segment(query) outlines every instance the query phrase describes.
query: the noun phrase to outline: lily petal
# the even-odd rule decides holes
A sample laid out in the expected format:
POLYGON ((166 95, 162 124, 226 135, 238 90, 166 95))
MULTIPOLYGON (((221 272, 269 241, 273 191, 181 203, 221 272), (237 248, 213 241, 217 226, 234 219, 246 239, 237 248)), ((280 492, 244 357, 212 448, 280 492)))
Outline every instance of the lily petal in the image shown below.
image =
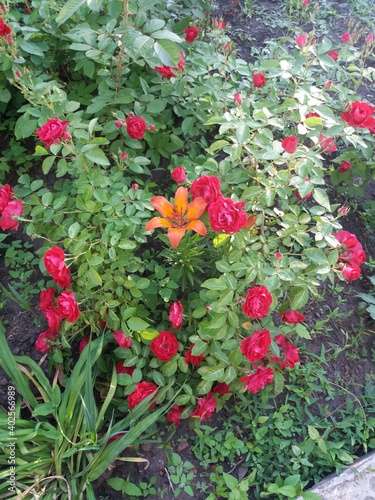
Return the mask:
POLYGON ((203 236, 205 236, 207 233, 207 229, 203 222, 199 220, 195 220, 190 222, 189 223, 186 227, 186 231, 190 229, 203 236))
POLYGON ((207 201, 202 197, 197 197, 188 205, 187 210, 186 220, 194 220, 199 218, 205 211, 207 205, 207 201))
POLYGON ((145 228, 146 232, 147 230, 151 230, 157 228, 165 227, 169 227, 169 228, 173 226, 172 222, 169 221, 163 218, 158 217, 154 217, 148 222, 145 228))
POLYGON ((185 187, 179 187, 176 192, 175 195, 175 211, 176 217, 181 218, 186 212, 188 205, 188 189, 185 187))
POLYGON ((162 216, 173 220, 174 218, 174 208, 172 204, 164 197, 162 196, 156 196, 150 199, 150 201, 152 205, 162 216))
POLYGON ((176 248, 179 244, 187 229, 183 228, 169 228, 167 234, 169 239, 172 246, 172 247, 176 248))

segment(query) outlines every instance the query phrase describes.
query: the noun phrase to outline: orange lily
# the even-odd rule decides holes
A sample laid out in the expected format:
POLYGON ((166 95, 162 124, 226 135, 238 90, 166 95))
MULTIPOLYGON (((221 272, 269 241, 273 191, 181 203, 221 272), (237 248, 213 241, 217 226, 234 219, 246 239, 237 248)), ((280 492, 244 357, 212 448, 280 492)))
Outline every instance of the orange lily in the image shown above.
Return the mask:
POLYGON ((168 228, 168 237, 172 246, 176 248, 187 230, 192 230, 203 236, 207 235, 207 230, 202 221, 197 220, 205 211, 207 204, 206 200, 202 197, 198 197, 188 204, 188 189, 185 187, 179 187, 175 194, 175 203, 173 206, 164 196, 156 196, 150 199, 152 206, 164 217, 154 217, 148 222, 145 229, 150 230, 157 228, 164 227, 168 228))

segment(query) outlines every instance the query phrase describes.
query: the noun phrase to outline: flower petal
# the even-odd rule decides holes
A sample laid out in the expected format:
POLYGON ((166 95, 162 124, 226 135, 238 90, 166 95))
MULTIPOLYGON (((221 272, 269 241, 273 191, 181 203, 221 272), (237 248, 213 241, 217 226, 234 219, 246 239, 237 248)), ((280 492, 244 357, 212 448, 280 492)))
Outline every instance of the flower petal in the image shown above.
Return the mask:
POLYGON ((176 217, 177 217, 181 218, 186 212, 188 204, 188 189, 185 187, 179 187, 176 192, 175 195, 175 211, 176 217))
POLYGON ((158 217, 154 217, 148 222, 145 228, 146 231, 151 230, 156 228, 165 227, 172 227, 172 223, 169 221, 163 218, 158 217))
POLYGON ((169 228, 167 234, 169 239, 172 246, 172 247, 176 248, 179 244, 187 229, 183 228, 169 228))
POLYGON ((188 205, 187 210, 186 221, 198 219, 205 211, 207 205, 207 201, 202 197, 197 197, 188 205))
POLYGON ((189 223, 186 227, 186 230, 190 230, 189 229, 193 230, 197 233, 203 236, 205 236, 207 233, 207 229, 203 222, 199 220, 195 220, 190 222, 189 223))
POLYGON ((174 208, 173 206, 165 197, 161 196, 156 196, 150 199, 150 201, 152 205, 162 216, 167 218, 170 219, 174 219, 174 208))

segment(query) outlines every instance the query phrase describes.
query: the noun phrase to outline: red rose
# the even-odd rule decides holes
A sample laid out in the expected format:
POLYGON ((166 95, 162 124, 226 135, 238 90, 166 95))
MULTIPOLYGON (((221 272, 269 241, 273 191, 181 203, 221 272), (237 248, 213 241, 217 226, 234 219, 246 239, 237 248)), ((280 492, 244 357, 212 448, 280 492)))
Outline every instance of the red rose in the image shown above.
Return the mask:
POLYGON ((320 118, 320 114, 316 112, 310 112, 308 113, 307 113, 305 118, 307 119, 312 117, 316 117, 320 118))
POLYGON ((40 333, 38 337, 35 344, 36 351, 40 352, 41 353, 46 353, 50 351, 50 346, 47 340, 51 340, 56 337, 56 334, 49 329, 44 332, 40 333))
POLYGON ((235 104, 241 105, 243 101, 242 96, 240 92, 236 92, 234 95, 233 99, 235 104))
POLYGON ((251 362, 255 362, 265 357, 268 348, 271 344, 271 340, 270 331, 266 329, 262 330, 256 331, 251 336, 246 338, 242 340, 240 348, 242 353, 251 362))
POLYGON ((49 329, 57 335, 59 331, 61 322, 61 317, 57 309, 56 309, 52 306, 47 308, 43 311, 47 321, 49 329))
POLYGON ((79 353, 80 355, 85 348, 90 342, 90 338, 89 337, 85 337, 81 339, 79 346, 79 353))
POLYGON ((179 62, 177 67, 173 67, 174 70, 183 71, 185 69, 186 61, 185 63, 184 52, 182 51, 180 51, 180 57, 179 62))
POLYGON ((220 197, 222 196, 220 189, 220 180, 215 176, 202 176, 193 182, 190 189, 190 192, 194 199, 198 197, 204 198, 208 205, 216 201, 220 197))
POLYGON ((192 355, 192 350, 195 344, 192 344, 189 349, 185 354, 185 358, 184 361, 187 365, 189 362, 191 363, 195 366, 199 366, 202 361, 204 358, 204 356, 202 355, 192 355))
POLYGON ((13 190, 8 183, 3 186, 4 187, 0 187, 0 215, 1 215, 3 211, 10 201, 14 198, 14 194, 13 190))
POLYGON ((59 286, 69 288, 71 280, 70 275, 70 271, 64 263, 65 257, 64 251, 57 247, 53 247, 45 253, 43 259, 47 272, 51 275, 53 279, 59 286))
POLYGON ((286 152, 291 154, 295 152, 297 148, 298 142, 298 138, 295 136, 289 136, 285 138, 284 139, 281 144, 283 148, 284 148, 286 152))
POLYGON ((152 341, 150 345, 150 349, 160 361, 168 361, 177 353, 178 349, 178 342, 176 336, 172 332, 168 331, 161 331, 158 336, 152 341))
POLYGON ((268 313, 270 307, 272 303, 272 296, 269 292, 265 286, 256 286, 248 290, 245 302, 242 307, 243 312, 248 316, 253 319, 261 319, 265 317, 268 313))
POLYGON ((371 44, 374 42, 374 35, 375 34, 371 33, 366 37, 366 40, 365 38, 366 43, 371 44))
POLYGON ((338 59, 338 53, 336 51, 332 50, 328 52, 328 56, 329 56, 335 61, 339 60, 338 59))
POLYGON ((171 174, 171 178, 177 183, 179 184, 185 182, 187 176, 183 166, 179 166, 175 168, 174 169, 171 174))
POLYGON ((219 197, 215 202, 209 204, 208 208, 210 225, 213 230, 218 232, 223 231, 228 234, 237 232, 246 226, 248 221, 246 212, 242 210, 244 206, 244 202, 238 202, 236 203, 230 198, 219 197))
POLYGON ((298 350, 292 343, 287 341, 284 336, 285 335, 281 335, 281 334, 275 337, 275 342, 279 345, 285 359, 281 359, 276 357, 271 358, 272 361, 276 362, 280 365, 282 369, 289 368, 293 369, 296 363, 300 362, 300 358, 298 350))
POLYGON ((53 288, 49 288, 40 292, 40 307, 42 311, 44 313, 47 309, 55 307, 54 306, 54 297, 56 290, 53 288))
POLYGON ((126 126, 127 132, 129 136, 130 137, 134 139, 143 139, 147 126, 146 122, 142 118, 135 116, 129 116, 126 120, 126 126))
POLYGON ((182 319, 183 307, 180 301, 177 301, 172 304, 170 308, 169 315, 169 319, 173 328, 180 329, 182 324, 182 319))
POLYGON ((357 280, 360 276, 361 271, 359 266, 355 264, 346 264, 342 270, 342 274, 345 279, 349 281, 357 280))
POLYGON ((54 118, 48 120, 41 128, 36 130, 36 135, 38 135, 39 139, 44 143, 47 148, 54 144, 59 144, 61 138, 66 139, 70 139, 71 135, 65 131, 69 122, 67 121, 62 121, 58 118, 54 118))
POLYGON ((323 148, 324 152, 335 152, 337 149, 337 147, 335 143, 333 138, 325 138, 325 136, 321 134, 320 133, 319 139, 319 143, 322 148, 323 148))
POLYGON ((248 391, 255 394, 265 387, 265 385, 272 382, 274 374, 273 370, 269 367, 267 368, 263 366, 258 367, 255 373, 247 375, 241 378, 240 381, 245 383, 245 386, 248 391))
POLYGON ((307 39, 307 35, 305 34, 301 34, 295 38, 295 41, 299 47, 302 47, 306 45, 307 39))
POLYGON ((9 25, 8 27, 0 17, 0 37, 3 37, 9 35, 11 32, 11 28, 10 30, 9 25))
POLYGON ((161 77, 169 80, 169 79, 175 76, 175 75, 172 70, 171 67, 163 64, 161 67, 156 65, 154 69, 163 76, 161 77))
POLYGON ((135 366, 132 366, 128 367, 124 366, 124 362, 123 361, 119 361, 116 365, 116 372, 118 375, 123 373, 124 374, 129 374, 131 377, 135 369, 135 366))
POLYGON ((263 87, 266 83, 266 77, 261 73, 255 73, 252 78, 253 82, 253 85, 258 88, 259 88, 263 87))
POLYGON ((4 231, 10 229, 16 231, 19 226, 19 221, 13 218, 13 216, 20 216, 23 212, 23 207, 22 200, 15 200, 9 202, 5 207, 2 212, 2 217, 0 221, 0 228, 4 231))
POLYGON ((211 393, 214 394, 218 394, 221 396, 231 392, 228 385, 225 383, 218 383, 212 388, 211 393))
POLYGON ((197 37, 199 33, 199 29, 195 27, 191 26, 193 27, 188 27, 184 29, 185 37, 185 39, 189 44, 193 42, 197 37))
POLYGON ((131 337, 125 335, 125 333, 121 331, 114 331, 114 338, 120 347, 125 348, 130 348, 132 341, 131 337))
POLYGON ((65 291, 57 298, 58 312, 61 318, 66 318, 67 322, 72 323, 76 321, 79 317, 81 313, 77 304, 73 292, 65 291))
POLYGON ((193 418, 200 418, 200 422, 210 417, 213 413, 217 405, 217 400, 208 394, 205 398, 199 398, 198 401, 198 406, 194 412, 190 415, 193 418))
MULTIPOLYGON (((150 382, 144 382, 137 383, 135 391, 128 396, 128 402, 129 408, 133 409, 136 406, 144 399, 148 396, 152 394, 157 391, 157 387, 154 383, 150 382)), ((155 405, 154 401, 149 408, 155 405)))
POLYGON ((305 320, 305 317, 297 311, 293 310, 289 310, 277 314, 282 318, 282 322, 288 323, 295 324, 299 323, 305 320))
POLYGON ((361 244, 357 239, 355 235, 348 232, 349 231, 342 230, 333 234, 336 238, 342 245, 339 251, 339 262, 347 263, 358 266, 363 264, 366 259, 366 255, 361 244))
POLYGON ((343 33, 341 36, 342 41, 345 43, 349 42, 350 40, 350 34, 348 33, 343 33))
POLYGON ((343 173, 350 169, 351 167, 351 165, 349 161, 343 160, 338 169, 339 169, 340 172, 343 173))
POLYGON ((352 127, 367 128, 375 126, 375 118, 372 116, 374 112, 375 108, 364 102, 356 101, 347 106, 346 110, 341 116, 342 120, 352 127))
POLYGON ((167 420, 170 422, 176 424, 174 425, 179 425, 181 420, 180 417, 184 407, 174 404, 171 409, 168 413, 167 416, 167 420))

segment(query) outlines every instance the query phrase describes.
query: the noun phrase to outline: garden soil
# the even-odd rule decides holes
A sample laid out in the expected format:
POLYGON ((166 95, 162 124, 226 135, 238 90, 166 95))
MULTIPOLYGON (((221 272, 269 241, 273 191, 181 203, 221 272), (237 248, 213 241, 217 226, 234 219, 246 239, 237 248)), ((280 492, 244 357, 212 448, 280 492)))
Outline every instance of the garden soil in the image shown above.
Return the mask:
MULTIPOLYGON (((303 311, 308 325, 313 327, 317 321, 322 321, 337 307, 337 312, 324 327, 324 331, 313 337, 311 341, 306 341, 306 347, 311 356, 320 353, 323 343, 330 350, 338 349, 341 353, 326 366, 326 377, 333 382, 343 383, 353 398, 362 394, 363 387, 368 377, 375 373, 375 325, 361 305, 357 293, 368 293, 370 286, 369 277, 373 272, 363 265, 363 276, 356 282, 338 284, 344 288, 339 294, 326 293, 323 299, 311 302, 303 311), (360 331, 359 341, 354 341, 360 331)), ((173 491, 177 487, 170 481, 168 457, 173 451, 180 455, 183 461, 191 462, 195 476, 193 483, 204 482, 207 486, 207 493, 195 492, 195 500, 206 499, 211 488, 206 479, 209 471, 195 458, 191 448, 194 431, 189 428, 189 422, 185 421, 176 429, 169 426, 161 430, 157 439, 144 441, 140 448, 124 450, 123 456, 140 456, 149 460, 149 466, 117 462, 94 484, 98 500, 129 498, 108 486, 107 479, 111 477, 121 477, 137 484, 141 481, 148 482, 154 476, 157 480, 155 487, 159 493, 146 498, 167 500, 178 498, 183 500, 192 498, 184 492, 177 495, 173 491)), ((255 61, 259 53, 269 40, 288 35, 287 11, 282 0, 275 1, 259 0, 251 2, 251 15, 246 15, 241 7, 247 2, 236 0, 217 0, 211 17, 221 18, 229 25, 228 34, 235 43, 238 56, 251 64, 255 61)), ((40 362, 47 372, 47 359, 35 351, 34 345, 38 334, 45 329, 35 322, 35 316, 0 294, 0 303, 6 304, 0 311, 0 319, 6 325, 8 343, 13 353, 18 355, 25 354, 40 362)), ((335 1, 322 1, 326 14, 326 35, 338 42, 340 34, 347 31, 349 0, 335 1)), ((352 210, 341 221, 344 229, 354 233, 362 243, 369 260, 375 258, 375 236, 368 233, 361 217, 362 200, 356 200, 356 210, 352 210)), ((206 421, 207 425, 218 428, 230 414, 230 405, 206 421)), ((0 283, 6 287, 13 280, 3 261, 5 250, 0 249, 0 283)), ((6 405, 6 388, 10 381, 0 367, 0 405, 6 405)), ((375 105, 375 89, 363 85, 360 90, 362 98, 375 105)), ((371 183, 366 192, 366 200, 375 200, 375 183, 371 183)), ((332 188, 331 202, 343 204, 346 200, 337 195, 332 188)), ((29 240, 20 230, 10 237, 24 241, 29 240)), ((335 400, 328 403, 332 412, 340 405, 340 401, 335 400)), ((37 269, 30 279, 37 282, 41 277, 37 269)), ((38 294, 31 306, 38 312, 38 294)), ((231 468, 225 463, 219 463, 227 472, 231 468)), ((235 476, 240 468, 236 467, 230 471, 235 476)), ((304 25, 304 30, 309 31, 313 25, 304 25)), ((310 357, 305 354, 305 361, 310 357)), ((323 398, 322 405, 327 405, 323 398)))

